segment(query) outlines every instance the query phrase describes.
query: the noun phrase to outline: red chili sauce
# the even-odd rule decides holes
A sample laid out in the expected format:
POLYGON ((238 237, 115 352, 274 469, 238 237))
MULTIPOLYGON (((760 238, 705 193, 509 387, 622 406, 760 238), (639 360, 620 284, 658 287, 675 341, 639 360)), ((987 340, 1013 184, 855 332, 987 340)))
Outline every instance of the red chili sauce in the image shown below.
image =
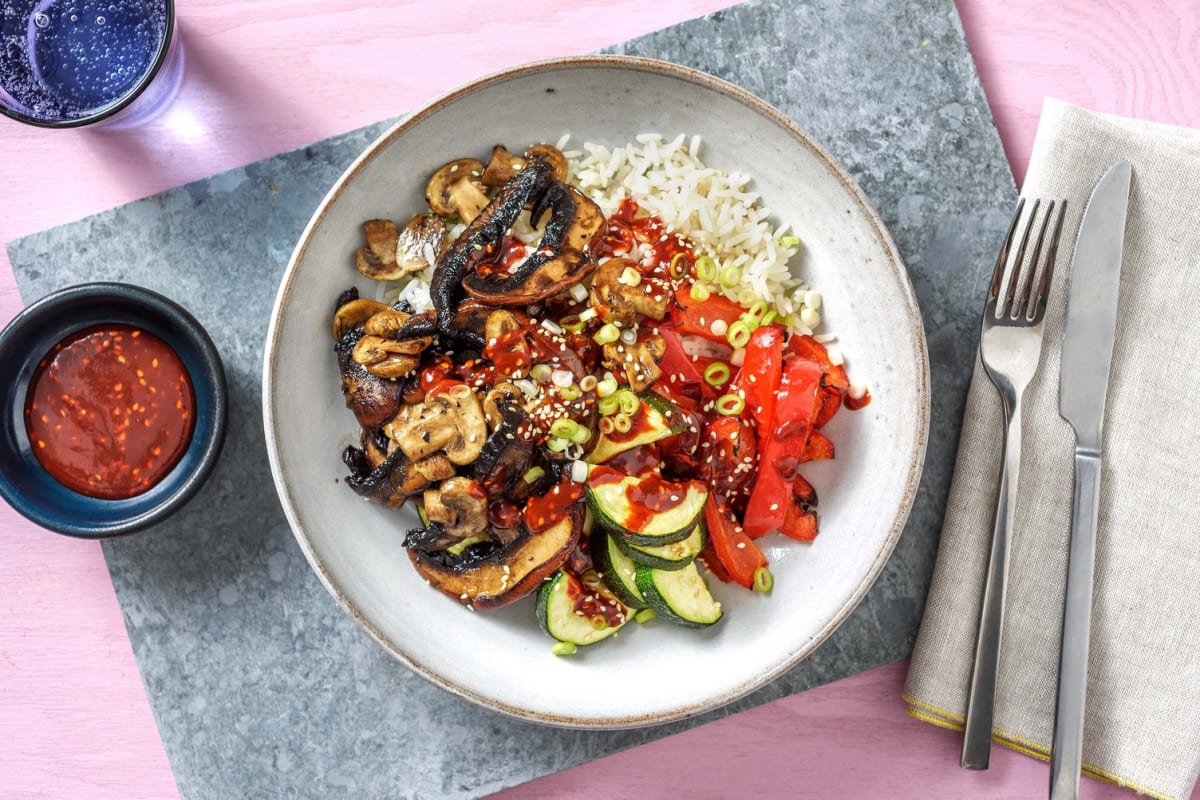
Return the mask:
POLYGON ((526 526, 531 533, 539 533, 547 530, 565 519, 572 506, 584 496, 585 488, 583 484, 575 483, 567 479, 553 486, 546 494, 529 498, 524 511, 524 518, 526 526))
POLYGON ((26 428, 37 460, 59 483, 82 494, 101 499, 126 499, 147 491, 163 479, 182 457, 190 442, 194 428, 194 393, 188 373, 178 355, 161 339, 130 326, 113 324, 80 330, 59 342, 41 361, 30 384, 25 407, 26 428))
POLYGON ((565 573, 566 593, 572 604, 572 609, 575 614, 589 620, 596 628, 617 627, 627 622, 623 605, 612 601, 606 597, 607 591, 601 582, 593 576, 589 576, 593 580, 581 579, 569 573, 565 573))

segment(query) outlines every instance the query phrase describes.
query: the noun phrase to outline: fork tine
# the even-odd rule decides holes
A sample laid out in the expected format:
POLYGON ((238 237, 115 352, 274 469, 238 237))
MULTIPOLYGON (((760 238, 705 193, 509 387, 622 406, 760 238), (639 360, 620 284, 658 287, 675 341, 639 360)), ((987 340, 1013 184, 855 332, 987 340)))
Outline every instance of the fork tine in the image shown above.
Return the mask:
MULTIPOLYGON (((1025 198, 1019 198, 1013 217, 998 256, 989 292, 988 301, 990 303, 997 300, 1001 293, 1002 283, 1005 276, 1008 259, 1016 228, 1024 208, 1025 198)), ((997 318, 1002 314, 996 313, 997 318)))
POLYGON ((1011 312, 1011 319, 1016 320, 1019 315, 1018 309, 1019 301, 1014 302, 1016 288, 1025 260, 1025 255, 1031 232, 1035 222, 1040 204, 1040 199, 1035 199, 1022 235, 1020 244, 1013 261, 1008 284, 1007 301, 1004 310, 997 308, 996 317, 1001 318, 1005 309, 1011 312))
POLYGON ((1058 247, 1066 210, 1067 202, 1064 198, 1059 204, 1058 217, 1052 235, 1036 297, 1031 303, 1027 321, 1036 322, 1044 315, 1049 287, 1055 267, 1058 247))
MULTIPOLYGON (((1031 295, 1036 284, 1035 280, 1044 271, 1044 266, 1041 262, 1041 256, 1046 232, 1055 210, 1055 201, 1050 199, 1041 223, 1030 260, 1030 265, 1025 277, 1024 286, 1011 311, 1011 319, 1018 320, 1024 310, 1027 321, 1032 322, 1037 307, 1036 298, 1031 295)), ((1030 223, 1032 229, 1035 220, 1031 218, 1030 223)))

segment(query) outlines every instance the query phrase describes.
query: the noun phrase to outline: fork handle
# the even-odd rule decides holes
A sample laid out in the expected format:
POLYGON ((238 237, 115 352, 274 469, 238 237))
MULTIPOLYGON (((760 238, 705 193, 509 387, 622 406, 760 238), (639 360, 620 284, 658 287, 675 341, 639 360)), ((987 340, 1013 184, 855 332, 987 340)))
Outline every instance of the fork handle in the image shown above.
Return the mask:
POLYGON ((1091 617, 1094 567, 1100 496, 1101 460, 1099 452, 1077 448, 1075 456, 1075 479, 1062 634, 1062 641, 1050 770, 1050 800, 1074 800, 1078 795, 1082 756, 1083 732, 1091 617))
POLYGON ((1004 397, 1006 423, 1001 476, 992 542, 986 577, 965 721, 961 765, 965 769, 983 770, 988 768, 993 727, 994 708, 1003 628, 1010 549, 1020 468, 1022 430, 1021 397, 1004 397))

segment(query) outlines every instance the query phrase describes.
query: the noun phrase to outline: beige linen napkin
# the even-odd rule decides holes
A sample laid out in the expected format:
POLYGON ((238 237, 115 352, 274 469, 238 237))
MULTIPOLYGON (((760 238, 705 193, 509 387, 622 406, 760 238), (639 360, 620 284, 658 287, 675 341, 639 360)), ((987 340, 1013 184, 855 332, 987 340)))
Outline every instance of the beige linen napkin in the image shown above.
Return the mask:
MULTIPOLYGON (((1057 412, 1062 325, 1070 260, 1082 213, 1094 184, 1114 160, 1128 159, 1134 167, 1126 235, 1117 334, 1107 404, 1083 761, 1086 772, 1159 798, 1187 798, 1200 770, 1200 324, 1200 132, 1093 113, 1050 99, 1045 103, 1022 195, 1070 200, 1047 314, 1041 368, 1026 397, 1022 471, 1016 513, 994 732, 997 742, 1046 759, 1052 735, 1073 482, 1073 433, 1057 412)), ((960 729, 964 714, 998 485, 1003 418, 997 393, 977 362, 967 401, 957 459, 934 575, 904 694, 911 714, 935 723, 960 729)))

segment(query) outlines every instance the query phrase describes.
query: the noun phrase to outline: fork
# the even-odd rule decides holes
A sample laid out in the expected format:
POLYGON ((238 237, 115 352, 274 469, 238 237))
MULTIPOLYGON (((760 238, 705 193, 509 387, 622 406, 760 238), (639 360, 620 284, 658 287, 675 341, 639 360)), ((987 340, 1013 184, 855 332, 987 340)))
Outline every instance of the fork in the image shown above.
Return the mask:
POLYGON ((1023 197, 1018 204, 996 263, 982 319, 980 349, 982 365, 1001 396, 1005 419, 1000 484, 965 720, 961 766, 966 769, 987 769, 989 762, 1009 560, 1021 456, 1023 394, 1036 372, 1040 358, 1046 300, 1053 272, 1066 201, 1048 201, 1028 264, 1023 270, 1027 246, 1043 202, 1036 198, 1024 223, 1014 258, 1010 258, 1021 224, 1026 201, 1023 197), (1056 216, 1050 241, 1046 243, 1047 230, 1056 216))

